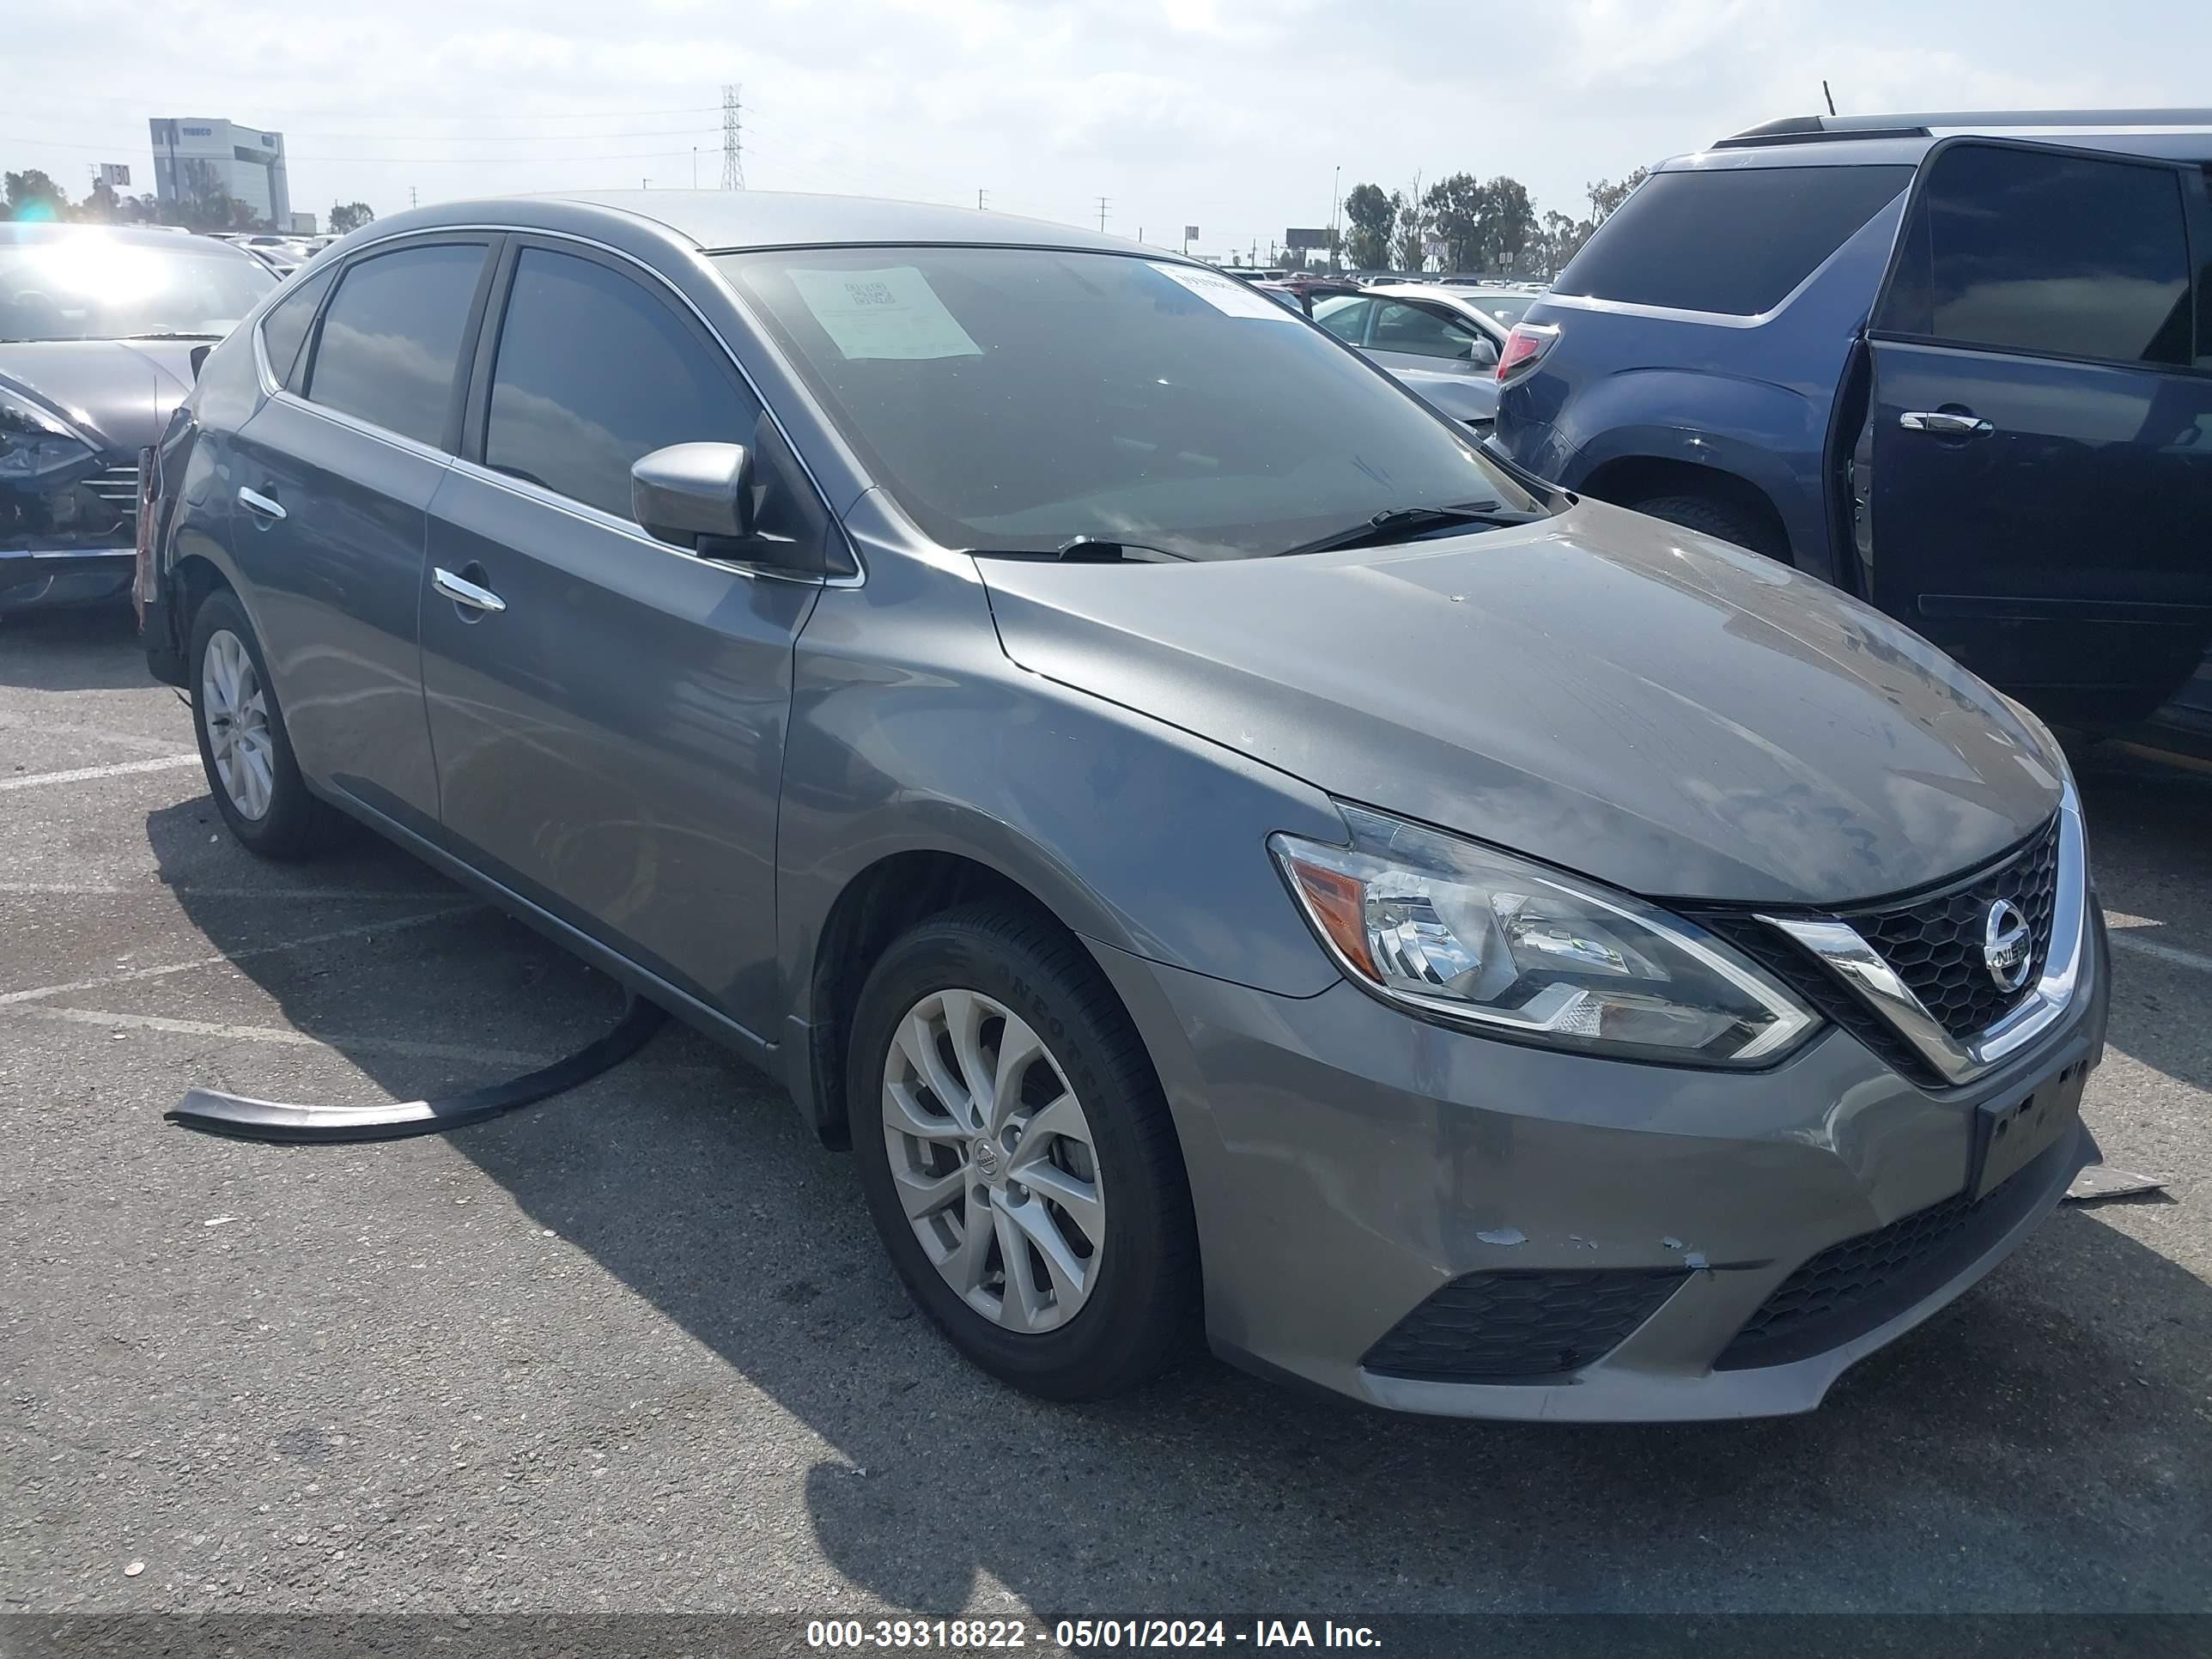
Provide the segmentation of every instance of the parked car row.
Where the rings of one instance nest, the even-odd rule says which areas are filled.
[[[1896,623],[1808,573],[1545,482],[1401,389],[1367,357],[1427,327],[1486,347],[1479,298],[1438,315],[1394,286],[1339,337],[1218,270],[1080,230],[955,210],[737,191],[465,202],[380,222],[259,301],[206,360],[149,465],[139,587],[151,671],[188,691],[210,790],[232,835],[266,857],[302,854],[338,814],[370,826],[769,1071],[814,1133],[851,1150],[885,1251],[916,1302],[977,1366],[1042,1395],[1091,1397],[1139,1382],[1198,1336],[1250,1367],[1404,1410],[1556,1419],[1736,1417],[1810,1409],[1847,1366],[1929,1316],[2017,1246],[2096,1152],[2077,1106],[2103,1044],[2109,980],[2078,803],[2064,754],[2043,725]]]

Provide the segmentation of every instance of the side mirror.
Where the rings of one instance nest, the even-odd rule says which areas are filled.
[[[1471,344],[1468,359],[1474,368],[1486,369],[1495,368],[1498,361],[1498,353],[1494,344],[1486,338],[1479,338]]]
[[[633,515],[647,533],[659,540],[696,550],[703,539],[733,540],[751,537],[755,528],[751,453],[744,446],[719,442],[690,442],[665,447],[640,458],[631,467]]]

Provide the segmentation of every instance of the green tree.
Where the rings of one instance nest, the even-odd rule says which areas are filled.
[[[1415,174],[1410,191],[1392,193],[1395,229],[1392,251],[1394,267],[1411,272],[1424,270],[1425,261],[1425,239],[1429,227],[1428,213],[1423,204],[1419,173]]]
[[[1437,181],[1421,199],[1430,225],[1446,245],[1445,264],[1448,270],[1462,271],[1477,268],[1487,199],[1485,187],[1471,174],[1460,171]]]
[[[52,219],[65,216],[70,205],[65,192],[41,170],[27,169],[21,172],[7,172],[0,180],[4,186],[9,217],[27,219]]]
[[[1383,268],[1390,263],[1390,246],[1397,209],[1393,198],[1370,182],[1355,185],[1344,201],[1345,221],[1349,227],[1348,248],[1350,263],[1355,270]]]
[[[372,222],[374,218],[374,210],[365,203],[357,200],[352,203],[334,204],[328,216],[328,228],[331,233],[343,234]]]
[[[1503,274],[1515,268],[1537,232],[1538,222],[1533,202],[1526,187],[1516,179],[1502,175],[1492,178],[1482,188],[1483,207],[1478,251],[1485,270]]]

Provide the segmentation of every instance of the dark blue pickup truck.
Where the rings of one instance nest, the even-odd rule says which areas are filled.
[[[2203,675],[2212,621],[2212,110],[1893,115],[1779,120],[1662,164],[1602,227],[1515,331],[1502,358],[1496,445],[1541,477],[1787,560],[1873,602],[2053,718],[2109,728],[2153,714],[2212,744],[2212,678]]]

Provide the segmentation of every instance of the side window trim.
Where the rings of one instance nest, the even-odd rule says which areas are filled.
[[[289,384],[289,375],[278,382],[276,389],[322,414],[410,446],[428,449],[407,434],[389,432],[348,412],[315,403],[312,395],[313,367],[320,350],[323,326],[330,307],[349,273],[372,258],[416,248],[447,246],[477,247],[486,252],[458,347],[457,363],[473,361],[492,274],[497,269],[507,238],[503,232],[471,229],[465,230],[437,229],[380,240],[350,256],[337,269],[321,298],[294,365],[302,369],[296,389]],[[452,456],[470,381],[469,376],[456,375],[456,389],[449,406],[439,451]]]
[[[1977,134],[1960,134],[1937,141],[1923,157],[1908,191],[1890,258],[1869,307],[1864,333],[1867,340],[1933,346],[1952,350],[2057,362],[2080,363],[2154,374],[2203,374],[2212,371],[2203,336],[2208,302],[2200,287],[2197,295],[2199,323],[2198,362],[2191,366],[1947,339],[1929,332],[1876,325],[1910,254],[1934,167],[1942,157],[1961,147],[2001,149],[2148,169],[2173,176],[2181,198],[2185,254],[2194,283],[2212,283],[2212,248],[2199,248],[2189,173],[2203,171],[2203,164],[2174,162],[2160,157]],[[2212,179],[2199,188],[2212,191]]]

